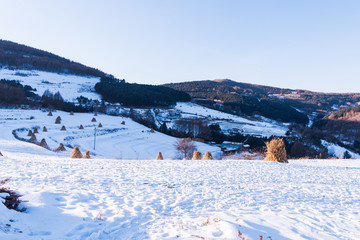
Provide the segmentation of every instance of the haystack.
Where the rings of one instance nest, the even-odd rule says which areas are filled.
[[[50,112],[46,115],[49,116],[53,116],[52,112]]]
[[[192,160],[201,160],[201,153],[199,151],[196,151],[193,153]]]
[[[156,158],[156,160],[164,160],[163,156],[161,152],[159,152]]]
[[[97,111],[96,113],[95,111],[94,116],[98,116]]]
[[[96,119],[94,118],[92,118],[91,122],[96,122]]]
[[[62,131],[66,131],[66,127],[63,125],[60,130]]]
[[[76,147],[78,146],[74,147],[73,152],[72,150],[71,158],[82,158],[83,157],[78,147]]]
[[[74,112],[72,111],[71,110],[70,115],[74,115]]]
[[[35,134],[32,134],[29,140],[29,142],[35,143],[37,139],[36,138]]]
[[[275,161],[284,163],[288,163],[285,146],[283,139],[277,138],[270,141],[271,142],[266,142],[266,156],[264,160],[265,161]]]
[[[28,136],[32,136],[33,134],[32,130],[29,130],[28,134],[26,135]]]
[[[36,134],[34,133],[39,133],[37,128],[34,128],[34,129],[33,133]]]
[[[47,129],[45,125],[43,128],[43,132],[47,132]]]
[[[63,144],[64,143],[60,143],[59,147],[55,150],[56,152],[61,151],[65,151],[66,150]]]
[[[208,151],[204,154],[203,159],[204,160],[213,160],[213,158],[210,151]]]
[[[84,129],[83,125],[80,125],[79,129]]]
[[[46,148],[50,148],[49,147],[45,139],[43,138],[40,143],[39,145],[42,147]]]
[[[90,152],[88,151],[86,151],[85,155],[82,157],[85,159],[90,159],[91,157],[90,156]]]
[[[100,122],[98,126],[99,128],[103,127],[103,126]]]
[[[122,121],[121,124],[124,125],[125,125],[125,121]]]
[[[61,117],[59,115],[56,119],[55,124],[60,124],[61,122]]]

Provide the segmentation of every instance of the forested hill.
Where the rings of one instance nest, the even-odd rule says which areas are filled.
[[[165,86],[181,91],[186,91],[196,101],[211,107],[218,107],[227,112],[239,114],[253,115],[258,114],[279,121],[286,122],[307,123],[308,119],[307,115],[317,112],[326,114],[334,110],[332,108],[339,108],[343,105],[352,105],[360,101],[360,93],[339,94],[335,93],[330,94],[313,92],[305,90],[299,90],[285,89],[273,87],[238,82],[226,79],[221,80],[207,80],[165,84]]]
[[[34,48],[24,45],[4,40],[0,40],[0,67],[8,67],[17,69],[38,70],[60,73],[66,73],[80,75],[87,75],[91,76],[100,77],[105,76],[105,73],[97,69],[85,66],[81,64],[45,51]]]

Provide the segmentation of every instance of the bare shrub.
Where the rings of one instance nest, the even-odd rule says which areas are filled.
[[[264,160],[267,161],[275,161],[279,162],[286,163],[288,162],[286,152],[285,145],[283,139],[277,138],[270,141],[271,142],[266,142],[266,156]]]
[[[179,154],[182,159],[190,159],[190,158],[195,150],[196,152],[196,146],[193,141],[189,138],[184,138],[186,139],[178,139],[176,143],[175,142],[175,147]]]
[[[194,151],[196,152],[193,152],[192,160],[201,160],[201,153],[198,151]]]
[[[159,152],[156,158],[156,160],[164,160],[163,156],[161,152]]]
[[[213,159],[212,155],[210,151],[208,151],[204,154],[203,159],[204,160],[213,160]]]
[[[0,190],[1,198],[4,200],[0,201],[9,209],[16,210],[14,211],[22,212],[26,211],[26,208],[24,207],[20,207],[22,200],[19,198],[23,195],[18,194],[18,193],[7,188],[1,187],[0,186]],[[8,178],[1,181],[0,180],[0,185],[2,185],[6,183],[10,178]]]
[[[74,147],[73,152],[72,150],[71,158],[82,158],[83,157],[78,147],[76,147],[78,146]]]

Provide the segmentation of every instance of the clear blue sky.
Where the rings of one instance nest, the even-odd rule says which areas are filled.
[[[78,62],[97,68],[131,82],[154,84],[195,80],[227,78],[238,81],[283,87],[336,92],[360,92],[360,0],[340,0],[216,0],[106,0],[102,1],[88,0],[15,0],[5,1],[1,2],[0,23],[0,38],[13,41],[49,51]]]

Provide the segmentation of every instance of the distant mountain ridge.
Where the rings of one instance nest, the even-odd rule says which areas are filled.
[[[28,46],[5,40],[0,40],[0,66],[5,67],[18,69],[33,70],[33,69],[51,72],[61,73],[65,73],[79,75],[85,75],[98,77],[102,77],[106,75],[105,73],[95,68],[88,67],[84,65],[70,60],[42,50],[34,48]]]
[[[335,93],[319,93],[305,90],[281,88],[237,82],[229,79],[219,79],[217,80],[204,80],[165,84],[163,85],[177,90],[186,92],[197,102],[210,107],[221,108],[229,113],[252,115],[260,115],[283,122],[308,123],[308,116],[315,112],[319,113],[326,114],[333,110],[342,106],[352,106],[360,101],[360,93],[339,94]]]

